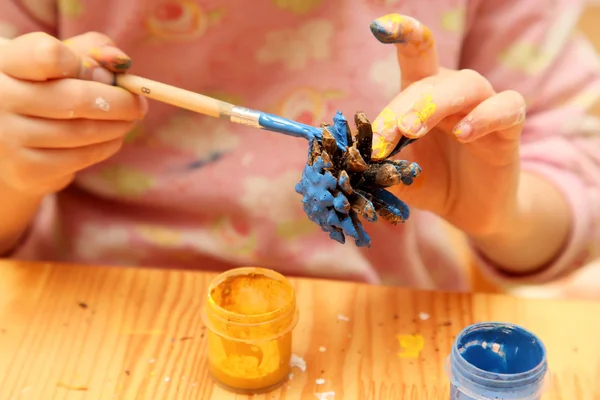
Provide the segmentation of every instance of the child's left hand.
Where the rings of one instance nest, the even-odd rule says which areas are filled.
[[[373,22],[371,28],[376,37],[383,43],[397,43],[399,64],[402,74],[402,91],[380,114],[373,123],[373,159],[388,157],[402,136],[418,140],[401,151],[400,158],[417,162],[422,168],[422,173],[412,186],[399,186],[394,188],[398,196],[409,204],[435,213],[472,237],[485,237],[501,233],[517,215],[517,196],[520,174],[519,141],[525,117],[525,101],[519,93],[512,91],[496,93],[487,79],[472,70],[448,70],[439,67],[434,40],[429,29],[412,18],[398,15],[388,15]]]

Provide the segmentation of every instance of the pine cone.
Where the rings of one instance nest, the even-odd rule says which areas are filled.
[[[409,209],[406,204],[384,188],[399,184],[410,185],[422,170],[417,163],[400,160],[391,160],[371,161],[372,149],[372,127],[365,114],[361,112],[355,114],[357,133],[354,137],[345,118],[339,110],[335,115],[333,125],[323,124],[322,138],[313,138],[309,143],[308,161],[303,172],[301,181],[296,185],[296,192],[302,195],[303,208],[310,220],[318,224],[333,239],[343,244],[346,235],[354,239],[358,247],[370,247],[371,239],[362,226],[359,216],[371,222],[376,222],[379,216],[392,223],[405,222],[409,217]],[[403,138],[390,156],[396,154],[413,140]]]

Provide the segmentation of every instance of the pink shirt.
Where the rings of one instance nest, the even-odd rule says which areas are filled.
[[[481,262],[486,274],[504,284],[556,281],[567,289],[578,268],[597,252],[600,211],[600,140],[585,111],[600,93],[599,63],[588,44],[570,31],[577,21],[581,0],[492,1],[474,0],[256,0],[243,2],[234,0],[69,0],[56,3],[49,0],[0,0],[0,35],[13,36],[40,29],[64,39],[91,30],[105,33],[133,58],[132,73],[228,100],[233,103],[317,125],[332,118],[337,108],[349,115],[361,109],[372,119],[400,89],[394,46],[378,44],[369,31],[370,20],[391,12],[411,15],[429,26],[436,36],[443,67],[475,69],[487,77],[498,91],[513,89],[523,93],[528,103],[528,120],[523,134],[522,167],[543,175],[560,187],[572,206],[575,224],[570,240],[559,260],[543,272],[517,282]],[[413,209],[410,221],[401,226],[365,223],[372,240],[371,249],[359,249],[350,241],[344,246],[333,241],[305,216],[295,189],[306,161],[306,141],[232,124],[153,102],[146,120],[128,135],[124,149],[110,160],[79,173],[75,184],[47,201],[28,238],[14,257],[102,264],[145,265],[218,270],[248,264],[274,268],[286,274],[341,278],[368,282],[454,290],[468,290],[468,278],[442,224],[436,216]]]

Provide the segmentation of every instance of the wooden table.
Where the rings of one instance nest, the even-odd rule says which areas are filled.
[[[199,316],[210,274],[178,271],[43,264],[3,261],[0,265],[0,400],[151,399],[168,400],[247,399],[226,392],[214,386],[207,373],[205,329]],[[274,393],[252,397],[257,400],[275,400],[316,399],[319,392],[335,392],[335,397],[320,396],[328,400],[448,399],[448,386],[444,366],[454,338],[463,327],[478,321],[502,320],[520,324],[536,332],[547,345],[553,377],[552,389],[545,399],[583,400],[600,398],[600,304],[527,300],[495,295],[424,292],[327,281],[294,279],[302,317],[295,331],[294,352],[306,361],[306,371],[294,367],[292,380]],[[321,377],[325,384],[316,384]]]

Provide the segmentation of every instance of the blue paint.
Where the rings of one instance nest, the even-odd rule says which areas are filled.
[[[319,128],[304,124],[289,119],[266,113],[261,113],[258,122],[261,127],[267,130],[305,139],[310,142],[313,138],[322,139],[322,128]]]
[[[403,36],[399,35],[401,29],[398,30],[398,32],[390,31],[387,27],[376,20],[373,20],[370,25],[370,29],[372,33],[381,43],[388,44],[394,43],[403,44],[407,43],[407,38]]]
[[[374,189],[372,192],[373,198],[373,202],[376,202],[382,206],[388,212],[399,218],[400,220],[404,221],[408,219],[410,215],[410,210],[408,205],[391,193],[384,189]]]
[[[447,367],[451,383],[451,400],[482,400],[493,399],[536,400],[540,398],[546,388],[549,374],[545,347],[538,337],[520,326],[510,324],[489,322],[476,324],[466,328],[458,335],[452,348]]]
[[[347,121],[343,114],[339,111],[337,111],[333,119],[334,123],[330,130],[336,141],[337,147],[343,151],[345,151],[349,144],[348,142],[347,129]]]
[[[330,238],[344,244],[346,236],[353,238],[358,247],[370,246],[370,238],[360,222],[355,223],[350,216],[350,203],[344,194],[336,189],[338,183],[336,179],[326,168],[330,168],[332,164],[326,163],[319,155],[312,164],[308,163],[304,168],[301,181],[295,187],[296,192],[302,196],[303,208],[310,220],[318,224],[324,232],[329,233]],[[311,158],[312,140],[309,149],[309,159]]]

